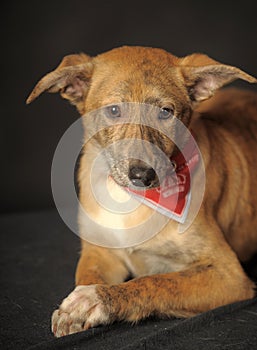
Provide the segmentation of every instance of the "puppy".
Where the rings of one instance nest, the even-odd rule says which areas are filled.
[[[137,103],[150,104],[160,109],[161,117],[155,122],[164,125],[168,133],[176,133],[171,126],[174,118],[190,129],[202,154],[206,176],[206,186],[201,207],[193,222],[183,234],[178,234],[178,221],[171,219],[151,238],[131,247],[118,249],[102,247],[83,240],[81,254],[76,273],[76,287],[52,315],[52,332],[58,337],[77,332],[99,325],[123,320],[135,322],[152,315],[163,317],[189,317],[226,304],[254,297],[254,283],[246,276],[239,262],[248,260],[257,250],[257,178],[256,174],[257,154],[257,93],[228,89],[216,92],[220,87],[238,78],[255,84],[256,79],[237,68],[219,63],[203,54],[192,54],[181,59],[161,49],[138,47],[120,47],[92,58],[84,54],[66,56],[58,67],[40,80],[28,98],[27,103],[31,102],[43,92],[58,92],[75,106],[81,115],[108,106],[107,111],[114,119],[121,116],[120,103]],[[150,127],[126,122],[123,126],[113,125],[91,138],[84,146],[79,173],[80,201],[84,209],[96,220],[111,222],[118,221],[121,228],[143,224],[156,210],[142,203],[134,212],[118,216],[102,207],[97,203],[90,185],[90,173],[100,148],[104,148],[113,142],[128,139],[140,139],[157,147],[170,159],[178,153],[176,146],[164,133]],[[128,158],[124,164],[110,165],[108,182],[116,194],[130,186],[154,189],[161,185],[153,168],[141,160]],[[192,178],[192,186],[201,187],[197,168]],[[89,229],[83,218],[79,217],[81,235]],[[124,150],[118,149],[111,155],[116,160]]]

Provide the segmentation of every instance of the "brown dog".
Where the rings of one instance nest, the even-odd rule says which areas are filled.
[[[82,251],[76,274],[76,288],[52,315],[52,330],[56,336],[61,336],[118,320],[137,321],[150,315],[188,317],[222,305],[254,297],[254,284],[245,274],[239,262],[248,260],[257,249],[257,178],[256,174],[257,152],[257,97],[256,93],[234,90],[223,90],[212,96],[218,88],[236,79],[242,79],[252,83],[257,80],[237,68],[219,63],[202,54],[194,54],[180,59],[160,49],[137,47],[122,47],[92,58],[84,54],[67,56],[55,70],[44,77],[36,86],[27,100],[28,104],[44,91],[58,92],[76,106],[81,115],[107,105],[112,107],[108,110],[115,117],[121,116],[117,105],[122,102],[134,102],[154,104],[162,109],[169,130],[169,115],[173,115],[191,129],[203,156],[206,174],[206,189],[200,211],[192,224],[183,235],[177,234],[178,223],[171,219],[155,237],[131,248],[121,249],[107,249],[82,241]],[[85,145],[79,171],[80,200],[84,208],[93,217],[109,221],[115,220],[112,214],[97,205],[90,185],[89,174],[98,151],[96,145],[103,147],[115,140],[121,140],[127,137],[142,138],[155,144],[170,158],[176,150],[174,144],[164,135],[145,127],[140,132],[138,124],[111,128],[98,135]],[[130,186],[132,167],[140,168],[143,172],[136,177],[148,187],[159,186],[155,175],[146,165],[130,159],[125,165],[110,168],[113,190],[118,193],[122,186]],[[152,213],[153,209],[141,204],[135,212],[124,215],[119,218],[121,226],[138,225]],[[200,185],[197,181],[198,171],[196,170],[192,184]],[[88,229],[80,219],[81,232]],[[134,278],[127,281],[129,275]]]

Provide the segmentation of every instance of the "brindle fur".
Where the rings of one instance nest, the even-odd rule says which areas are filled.
[[[122,249],[109,249],[96,246],[83,241],[81,255],[76,274],[76,285],[94,285],[96,305],[91,309],[85,312],[82,303],[74,305],[72,311],[80,312],[77,319],[67,308],[67,299],[53,316],[53,329],[57,337],[104,323],[109,323],[115,320],[125,320],[134,322],[150,315],[188,317],[225,304],[254,297],[254,284],[245,274],[239,262],[248,260],[257,251],[257,179],[256,174],[257,152],[257,98],[256,93],[231,89],[219,91],[212,97],[218,88],[238,78],[251,82],[257,82],[254,78],[234,67],[221,64],[202,54],[194,54],[180,59],[160,49],[136,47],[121,47],[92,58],[84,54],[65,57],[60,66],[40,80],[28,99],[29,103],[44,91],[58,92],[76,106],[81,115],[104,106],[128,102],[150,103],[156,106],[172,108],[176,117],[192,130],[204,159],[206,174],[206,189],[202,205],[194,222],[183,235],[176,234],[178,224],[172,220],[152,239],[132,248]],[[138,137],[154,143],[169,156],[175,151],[174,144],[161,133],[145,127],[129,125],[120,127],[114,127],[97,134],[93,140],[85,145],[80,165],[79,179],[80,187],[80,201],[92,217],[110,222],[116,220],[115,216],[99,208],[91,191],[89,176],[91,167],[99,149],[116,140]],[[139,224],[153,213],[151,208],[141,205],[134,214],[123,215],[119,222],[124,228]],[[130,160],[122,164],[109,164],[114,178],[120,185],[127,185],[127,175]],[[92,318],[98,305],[102,305],[101,317]],[[197,171],[194,178],[194,186],[200,186]],[[80,219],[80,228],[82,232],[87,229]],[[113,191],[119,193],[119,186],[113,185]],[[124,282],[130,275],[134,279]],[[115,158],[118,154],[112,154],[110,158]]]

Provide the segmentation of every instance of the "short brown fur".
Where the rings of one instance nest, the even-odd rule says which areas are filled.
[[[84,54],[67,56],[58,68],[50,73],[39,82],[28,99],[29,103],[44,91],[59,92],[76,106],[81,115],[104,106],[125,102],[153,103],[161,108],[168,107],[173,109],[176,117],[192,130],[204,159],[207,183],[203,202],[196,218],[188,230],[182,235],[175,234],[178,224],[171,220],[155,237],[135,247],[126,249],[110,249],[98,247],[83,241],[81,255],[76,274],[76,285],[91,285],[88,289],[79,289],[71,294],[53,315],[53,331],[57,337],[118,320],[137,321],[150,315],[188,317],[225,304],[251,298],[255,295],[254,284],[246,275],[239,262],[248,260],[257,250],[257,179],[256,174],[257,152],[257,93],[230,89],[221,91],[212,96],[220,87],[238,78],[251,82],[257,82],[254,78],[234,67],[221,64],[202,54],[194,54],[181,59],[160,49],[136,47],[122,47],[92,58]],[[80,200],[85,209],[94,217],[113,221],[112,215],[100,210],[95,200],[90,187],[89,173],[96,154],[93,142],[85,146],[80,166],[79,178],[80,188]],[[152,213],[152,209],[141,205],[136,213],[126,215],[121,219],[124,227],[138,224]],[[122,139],[122,133],[114,131],[100,136],[102,146],[118,137]],[[176,149],[164,139],[161,146],[169,157]],[[135,133],[133,129],[125,129],[131,138]],[[80,221],[81,231],[86,229]],[[195,184],[199,186],[196,173]],[[125,282],[130,275],[134,278]],[[91,307],[85,308],[86,303]]]

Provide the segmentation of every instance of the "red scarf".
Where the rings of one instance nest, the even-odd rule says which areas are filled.
[[[189,209],[191,196],[190,185],[190,172],[192,174],[199,162],[199,151],[192,135],[182,152],[181,151],[175,156],[171,158],[171,162],[175,164],[175,169],[173,173],[166,176],[162,183],[159,187],[143,190],[138,190],[130,188],[126,188],[126,190],[146,205],[156,210],[172,219],[181,223],[185,222]]]

